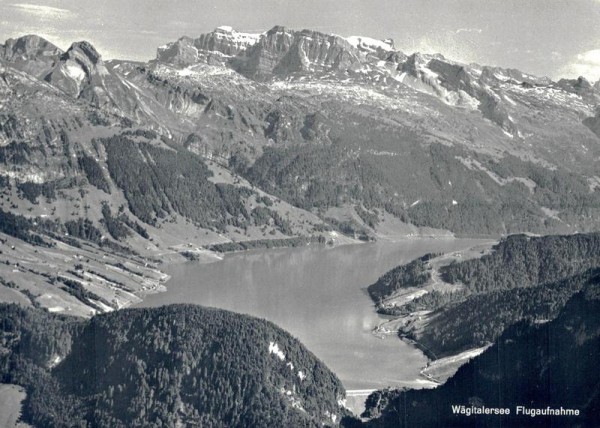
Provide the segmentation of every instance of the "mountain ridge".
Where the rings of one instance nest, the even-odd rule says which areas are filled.
[[[371,419],[364,423],[348,421],[345,426],[387,427],[488,426],[493,427],[516,426],[575,426],[592,427],[598,425],[599,391],[598,372],[595,368],[595,356],[598,349],[600,328],[596,314],[600,304],[599,295],[600,285],[597,268],[591,276],[574,278],[581,290],[571,297],[555,319],[541,323],[521,322],[511,326],[487,350],[464,365],[445,384],[430,390],[399,390],[377,391],[367,399],[367,412],[363,415]],[[488,408],[509,409],[503,415],[482,412],[469,414],[453,412],[453,406],[480,409]],[[559,409],[572,409],[569,413],[561,413]],[[550,409],[558,409],[558,413],[548,413]]]
[[[228,56],[234,56],[246,49],[256,46],[263,40],[267,40],[276,34],[282,34],[291,39],[298,37],[309,37],[313,36],[333,40],[339,43],[348,43],[351,47],[362,53],[376,53],[381,59],[397,61],[397,56],[405,58],[415,55],[422,55],[439,58],[455,64],[461,64],[465,66],[473,66],[482,67],[474,62],[469,64],[444,58],[442,53],[435,54],[415,52],[410,55],[396,49],[392,39],[379,40],[363,36],[343,36],[332,33],[325,33],[309,29],[295,30],[280,25],[276,25],[270,29],[260,33],[244,33],[238,32],[232,27],[225,25],[216,28],[211,32],[202,34],[196,38],[185,36],[178,40],[194,41],[198,49],[222,53]],[[547,77],[538,77],[515,69],[498,66],[485,67],[492,71],[501,71],[511,77],[531,84],[536,83],[548,84],[553,81]],[[220,45],[213,40],[220,35],[223,40],[235,40],[237,36],[243,40],[236,49],[232,49],[227,43]],[[588,81],[584,77],[580,76],[574,79],[563,77],[559,81]],[[157,60],[161,56],[160,51],[175,43],[171,42],[158,49]],[[286,49],[281,42],[278,47]],[[594,86],[600,86],[597,81]]]
[[[388,233],[498,235],[523,232],[563,234],[600,228],[600,177],[597,172],[600,144],[595,86],[583,80],[552,82],[516,70],[456,63],[438,54],[405,54],[396,50],[391,40],[379,41],[365,37],[345,37],[278,26],[260,35],[250,35],[225,26],[196,38],[183,38],[158,50],[157,59],[144,63],[121,60],[104,61],[95,48],[87,42],[74,43],[65,53],[39,37],[27,36],[0,47],[0,179],[4,185],[0,208],[28,219],[27,233],[15,231],[12,223],[3,229],[12,233],[6,240],[32,233],[61,233],[103,252],[107,243],[135,251],[142,258],[184,253],[183,248],[240,248],[239,241],[265,242],[270,238],[293,242],[370,240]],[[32,289],[34,303],[39,301],[41,289]],[[53,307],[66,308],[63,295]],[[56,222],[50,230],[39,228],[48,221]],[[21,293],[10,292],[20,300],[31,301]],[[110,293],[102,298],[125,303]],[[22,259],[5,257],[10,266]]]
[[[38,426],[69,426],[90,424],[105,427],[198,425],[216,427],[225,425],[238,427],[283,425],[312,427],[335,426],[347,411],[341,406],[346,392],[337,376],[291,335],[268,321],[219,309],[179,304],[150,309],[130,309],[85,320],[48,314],[38,309],[28,309],[13,305],[0,304],[0,317],[4,326],[0,358],[0,372],[3,382],[21,384],[27,388],[28,396],[24,404],[24,418]]]

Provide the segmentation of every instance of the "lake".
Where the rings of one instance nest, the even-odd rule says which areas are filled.
[[[226,309],[267,319],[277,324],[299,339],[337,375],[348,390],[381,388],[388,386],[416,385],[420,368],[428,361],[421,352],[392,336],[382,340],[371,334],[371,330],[386,319],[377,315],[365,288],[389,269],[430,252],[448,252],[467,248],[483,241],[472,239],[408,239],[394,242],[381,242],[334,247],[314,246],[284,249],[258,250],[225,255],[224,260],[211,263],[188,263],[169,266],[166,270],[172,277],[167,284],[168,292],[148,296],[139,306],[152,307],[174,303],[190,303]]]

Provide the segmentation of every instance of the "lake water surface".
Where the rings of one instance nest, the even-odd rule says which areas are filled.
[[[341,379],[346,389],[371,389],[391,386],[412,385],[418,378],[419,369],[427,362],[421,352],[391,336],[382,340],[371,334],[371,330],[385,319],[377,315],[365,289],[387,270],[430,252],[448,252],[473,246],[483,241],[468,239],[407,239],[396,242],[381,242],[332,248],[314,246],[286,249],[259,250],[225,255],[224,260],[211,263],[188,263],[171,266],[166,271],[173,276],[167,284],[168,292],[148,296],[139,306],[151,307],[174,303],[191,303],[231,310],[267,319],[277,324],[299,339]]]

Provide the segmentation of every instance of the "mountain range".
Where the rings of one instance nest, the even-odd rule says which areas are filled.
[[[512,69],[457,63],[438,54],[406,54],[395,49],[393,40],[347,37],[277,26],[261,34],[240,33],[226,26],[195,38],[185,37],[158,48],[156,59],[144,63],[122,60],[105,61],[89,42],[76,42],[66,52],[38,36],[25,36],[0,44],[0,174],[3,241],[13,252],[4,252],[3,278],[25,287],[26,296],[12,288],[6,300],[40,304],[61,311],[68,307],[79,313],[124,306],[157,287],[158,262],[166,257],[215,257],[210,248],[239,248],[238,242],[247,241],[246,248],[272,242],[295,245],[315,240],[333,243],[355,238],[372,239],[387,235],[498,235],[521,232],[548,233],[596,230],[600,219],[600,177],[596,168],[600,152],[600,82],[591,83],[582,78],[555,82]],[[77,263],[66,263],[60,278],[45,269],[14,269],[24,261],[15,251],[31,254],[33,235],[70,257],[88,247],[91,253]],[[74,281],[89,290],[89,273],[103,275],[114,290],[93,290],[95,302],[65,294],[41,303],[39,281]],[[137,275],[134,279],[114,262],[111,273],[100,266],[107,247],[127,257]],[[51,265],[52,261],[39,250],[33,258]],[[140,285],[150,277],[152,286]]]
[[[499,236],[517,233],[541,234],[597,231],[600,225],[600,84],[582,78],[554,81],[513,69],[455,62],[440,54],[402,53],[391,40],[340,36],[277,26],[261,34],[247,34],[224,26],[196,38],[184,37],[158,48],[156,58],[149,61],[105,60],[90,42],[75,42],[65,51],[35,34],[7,40],[0,48],[0,300],[86,318],[127,307],[164,288],[163,264],[189,259],[216,260],[222,252],[266,246],[294,246],[317,242],[330,245],[398,236]],[[68,357],[54,369],[45,361],[23,361],[20,383],[49,400],[30,405],[31,419],[60,418],[62,409],[82,423],[100,415],[108,425],[143,419],[148,401],[166,406],[154,416],[157,426],[178,407],[177,421],[203,421],[217,426],[223,420],[238,423],[264,418],[261,407],[238,422],[246,391],[263,388],[265,401],[281,410],[282,419],[313,426],[343,416],[336,401],[344,394],[337,379],[282,332],[262,322],[197,308],[120,312],[82,322],[32,309],[3,306],[2,313],[26,330],[25,339],[41,340],[48,357]],[[252,355],[270,370],[249,380],[250,390],[223,379],[222,388],[244,390],[231,403],[232,413],[224,416],[211,403],[195,406],[169,393],[155,400],[144,382],[162,382],[175,391],[178,382],[202,382],[206,373],[167,372],[157,358],[148,379],[137,379],[114,359],[128,360],[123,338],[129,331],[112,332],[115,324],[131,330],[131,341],[146,353],[164,347],[184,348],[182,367],[194,371],[186,360],[194,350],[158,329],[153,344],[137,333],[148,326],[187,323],[187,316],[227,326],[241,321],[250,336],[276,337],[329,380],[314,389],[328,395],[324,403],[312,403],[290,372],[276,365],[280,349],[269,343],[267,353]],[[597,350],[595,323],[573,319],[575,307],[595,309],[598,294],[579,277],[540,278],[536,266],[509,256],[521,272],[538,275],[523,295],[536,298],[554,292],[557,304],[525,318],[537,321],[546,313],[559,318],[536,330],[522,325],[507,331],[493,319],[476,332],[464,327],[452,343],[439,344],[441,356],[496,341],[480,358],[491,359],[491,351],[516,355],[524,367],[545,351],[539,347],[521,356],[523,339],[541,342],[557,329],[580,328],[584,336],[565,335],[565,345]],[[495,246],[496,256],[442,268],[447,284],[466,285],[465,297],[486,307],[473,278],[488,278],[507,265],[498,261],[504,247],[524,247],[524,260],[548,255],[544,242],[520,235]],[[375,301],[397,297],[397,275],[415,275],[426,282],[437,270],[433,257],[392,271],[370,290]],[[100,391],[80,379],[93,372],[81,343],[90,345],[103,339],[116,353],[102,356],[102,369],[128,379],[124,385],[107,380]],[[372,426],[389,426],[402,393],[393,392],[371,397]],[[441,332],[465,307],[455,300],[448,311],[436,300],[446,297],[432,293],[412,303],[435,311]],[[439,393],[440,402],[463,388],[466,377],[498,378],[504,375],[479,371],[475,360]],[[123,392],[145,391],[130,408],[115,408],[111,401]],[[35,374],[70,392],[67,398],[46,395]],[[40,339],[28,329],[38,317],[58,335]],[[544,366],[563,370],[568,362],[560,359],[532,369],[532,379],[544,377]],[[307,415],[296,412],[299,401],[278,388],[294,382]],[[511,277],[494,296],[500,307],[515,286]],[[424,344],[438,332],[407,331]],[[574,237],[573,255],[584,250],[588,237]],[[221,358],[217,341],[206,357]],[[94,416],[94,401],[109,403]],[[420,393],[414,393],[415,407],[422,406]],[[79,383],[67,378],[78,369]],[[598,407],[595,402],[581,404],[586,410]]]

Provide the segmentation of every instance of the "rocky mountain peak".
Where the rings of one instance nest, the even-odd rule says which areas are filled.
[[[346,70],[358,63],[366,62],[370,59],[398,62],[406,57],[397,53],[392,39],[380,40],[359,36],[343,37],[307,29],[296,31],[280,25],[276,25],[262,34],[255,34],[239,32],[229,26],[221,26],[209,33],[203,34],[196,39],[185,37],[158,48],[157,61],[180,66],[187,66],[199,63],[219,64],[228,66],[249,78],[259,80],[266,80],[274,76],[284,76],[295,73]]]
[[[260,35],[248,33],[239,32],[229,26],[220,26],[211,32],[203,34],[196,39],[184,36],[175,42],[169,43],[158,48],[157,55],[157,60],[163,62],[181,66],[189,65],[200,62],[211,63],[219,63],[224,64],[228,58],[236,55],[258,42]]]
[[[415,52],[407,58],[405,62],[401,66],[401,70],[412,75],[417,75],[417,70],[420,66],[424,66],[427,62],[421,53]]]
[[[14,39],[8,39],[4,45],[0,45],[0,62],[4,61],[11,64],[11,66],[26,72],[37,77],[42,77],[63,52],[62,50],[50,42],[36,35],[27,35]]]
[[[556,84],[556,86],[567,92],[576,94],[585,99],[595,103],[600,103],[600,81],[595,84],[590,83],[584,76],[580,76],[576,79],[560,79]]]
[[[157,53],[157,61],[163,62],[179,66],[187,65],[195,63],[198,61],[198,51],[194,44],[194,40],[185,36],[174,42],[169,43],[158,48]]]
[[[591,83],[584,77],[583,76],[579,76],[575,85],[576,87],[584,89],[591,89],[592,87]]]
[[[261,35],[255,34],[239,32],[229,26],[220,26],[210,33],[204,34],[194,40],[194,46],[200,50],[219,52],[228,56],[235,56],[241,51],[257,43]]]
[[[315,72],[333,70],[347,69],[353,64],[359,61],[359,54],[357,49],[347,40],[342,37],[310,30],[294,31],[281,26],[275,26],[261,36],[257,43],[246,50],[232,62],[234,68],[243,75],[258,80],[265,80],[275,75],[286,75],[301,72]]]
[[[307,29],[296,31],[280,25],[276,25],[262,34],[255,34],[239,32],[229,26],[221,26],[209,33],[203,34],[196,39],[185,37],[160,47],[157,54],[157,61],[175,65],[180,67],[201,63],[217,64],[229,66],[244,76],[257,80],[266,80],[276,76],[285,76],[295,73],[316,72],[346,70],[371,59],[398,62],[406,57],[402,54],[398,56],[392,39],[380,40],[359,36],[343,37]]]
[[[36,35],[28,35],[13,39],[8,39],[3,47],[0,47],[0,55],[4,60],[14,61],[18,59],[29,60],[36,59],[42,57],[53,57],[62,54],[62,50],[50,42]]]
[[[367,55],[371,54],[376,56],[381,59],[396,51],[393,39],[379,40],[367,37],[359,36],[351,36],[344,39],[352,46]]]
[[[593,90],[594,86],[583,76],[580,76],[576,79],[562,79],[557,82],[557,84],[564,89],[573,92],[579,93],[587,91]]]
[[[70,48],[63,54],[49,73],[45,76],[45,80],[73,97],[78,98],[86,88],[93,86],[99,87],[103,86],[103,76],[108,75],[108,71],[105,66],[100,55],[93,45],[86,41],[80,41],[72,44]]]
[[[399,70],[416,77],[427,72],[430,66],[435,63],[438,67],[453,66],[455,65],[455,63],[446,59],[442,54],[424,54],[419,52],[415,52],[406,58],[404,62],[400,65]]]
[[[278,25],[276,25],[269,30],[266,33],[267,36],[271,36],[278,33],[287,33],[289,32],[287,28],[284,26]]]
[[[62,55],[61,60],[76,59],[83,60],[84,62],[88,62],[96,66],[101,60],[101,56],[92,44],[86,41],[74,42],[69,49]]]

